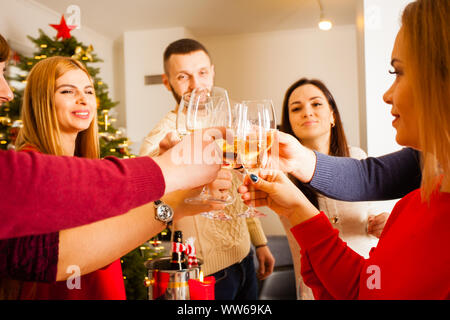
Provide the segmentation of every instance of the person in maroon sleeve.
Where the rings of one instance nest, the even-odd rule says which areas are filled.
[[[92,80],[83,64],[74,59],[65,57],[53,57],[42,60],[35,65],[28,76],[24,96],[22,111],[23,126],[20,131],[16,143],[17,151],[40,152],[49,154],[95,158],[99,156],[99,150],[97,128],[97,106]],[[94,299],[98,300],[111,299],[125,299],[125,291],[119,257],[154,235],[154,228],[129,228],[130,225],[138,225],[154,211],[153,206],[148,206],[141,212],[147,216],[140,214],[130,214],[117,217],[114,224],[104,221],[89,225],[44,235],[30,236],[26,239],[9,240],[10,246],[16,248],[18,244],[27,243],[28,247],[56,253],[47,255],[51,259],[58,258],[58,269],[57,278],[66,272],[66,266],[78,266],[80,273],[85,274],[79,278],[80,289],[69,288],[65,282],[50,284],[24,282],[23,286],[19,283],[21,298],[50,299]],[[228,181],[223,179],[213,184],[225,189],[231,188],[231,176]],[[23,260],[43,262],[41,257],[32,258],[27,254],[25,257],[20,257],[22,265],[26,265]],[[18,274],[21,268],[16,268],[12,275]],[[183,210],[179,215],[185,216],[187,212]],[[197,213],[201,212],[201,206],[197,206]],[[14,290],[10,287],[7,291],[11,294]],[[56,250],[59,245],[59,258]],[[221,210],[224,206],[217,205]]]
[[[283,173],[276,171],[261,173],[260,177],[252,174],[240,188],[243,199],[248,203],[269,206],[280,215],[287,217],[294,226],[291,230],[300,246],[302,255],[301,268],[305,282],[313,291],[316,299],[450,299],[450,258],[448,230],[450,223],[450,121],[449,113],[450,89],[450,4],[448,0],[418,0],[407,5],[402,16],[402,26],[397,35],[392,54],[391,64],[394,70],[389,72],[396,75],[394,83],[383,96],[384,101],[391,105],[391,113],[394,117],[393,126],[396,130],[396,140],[399,144],[413,148],[422,152],[422,180],[420,188],[409,193],[396,204],[381,235],[378,245],[371,250],[369,259],[365,259],[349,248],[339,237],[338,231],[332,227],[325,214],[317,210]],[[260,191],[251,191],[250,186]]]
[[[108,157],[103,160],[94,160],[71,157],[58,157],[40,154],[0,150],[0,193],[4,199],[0,203],[0,239],[4,239],[53,232],[86,224],[123,214],[134,208],[144,205],[174,191],[191,189],[209,183],[215,179],[221,166],[214,163],[184,163],[180,164],[172,162],[172,156],[192,144],[189,138],[157,158],[143,157],[120,160],[114,157]],[[13,99],[13,94],[4,77],[4,73],[10,50],[7,41],[0,35],[0,105]],[[206,148],[209,143],[206,139],[202,147]],[[18,211],[22,214],[12,214]]]

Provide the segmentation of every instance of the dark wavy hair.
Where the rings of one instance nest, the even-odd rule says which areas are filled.
[[[343,127],[343,124],[334,97],[322,81],[315,79],[301,78],[301,79],[292,84],[287,90],[284,97],[282,113],[282,120],[280,128],[280,131],[290,134],[295,137],[289,118],[289,99],[294,90],[304,85],[311,84],[321,90],[328,102],[334,115],[335,124],[331,129],[330,140],[329,155],[344,157],[348,157],[349,153],[347,141]],[[292,176],[290,178],[312,203],[316,208],[320,207],[318,205],[317,192],[311,188],[308,184],[304,184]],[[302,142],[298,137],[296,138],[301,142]]]

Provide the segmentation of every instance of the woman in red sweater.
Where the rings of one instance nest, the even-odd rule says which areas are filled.
[[[165,226],[161,223],[154,224],[154,209],[152,203],[133,210],[128,214],[83,226],[43,235],[25,237],[16,241],[15,247],[28,242],[32,246],[40,246],[41,242],[48,243],[51,247],[42,249],[59,252],[54,258],[58,260],[56,279],[64,279],[72,273],[67,267],[76,266],[82,275],[78,287],[70,289],[65,281],[49,284],[29,282],[22,284],[9,281],[9,294],[13,291],[19,292],[21,299],[126,299],[120,263],[118,258],[139,245],[158,232]],[[23,125],[16,142],[18,150],[30,152],[42,152],[48,154],[97,158],[99,153],[96,116],[97,112],[96,98],[92,81],[84,65],[73,59],[62,57],[52,57],[39,62],[32,70],[27,79],[22,112]],[[163,198],[177,211],[177,205],[182,202],[185,192],[178,192]],[[220,175],[213,185],[225,189],[231,187],[230,178],[221,179]],[[185,208],[178,218],[196,212]],[[56,264],[49,263],[51,267]]]
[[[81,63],[73,59],[58,57],[52,57],[35,66],[29,75],[24,97],[24,104],[22,114],[23,126],[16,141],[17,151],[42,152],[47,154],[99,158],[99,147],[97,129],[97,106],[94,86],[87,70]],[[27,282],[22,289],[22,298],[55,299],[125,299],[125,291],[122,276],[122,272],[119,259],[100,269],[80,278],[81,289],[69,289],[65,281],[53,284],[35,283]]]
[[[399,201],[393,210],[382,233],[377,247],[372,249],[369,258],[365,259],[353,251],[341,240],[323,212],[319,212],[281,172],[268,172],[260,174],[261,179],[253,174],[240,189],[244,200],[259,205],[267,205],[279,214],[287,217],[294,226],[291,230],[300,246],[302,255],[301,270],[306,284],[311,287],[317,299],[450,299],[450,258],[448,229],[450,225],[450,121],[449,113],[450,89],[450,4],[448,0],[418,0],[406,6],[402,18],[402,25],[395,42],[391,62],[396,79],[384,96],[384,101],[392,106],[391,112],[394,117],[393,126],[397,131],[396,140],[399,144],[419,150],[423,153],[422,186]],[[261,191],[250,193],[249,184]]]

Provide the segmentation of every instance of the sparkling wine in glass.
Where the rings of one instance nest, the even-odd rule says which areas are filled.
[[[268,157],[268,152],[272,146],[276,127],[275,111],[271,100],[246,100],[242,102],[240,114],[242,123],[235,137],[235,143],[238,156],[246,174],[252,173],[258,176],[259,169],[266,164]],[[257,210],[253,206],[249,206],[246,212],[240,215],[247,218],[262,216],[266,216]]]
[[[196,130],[213,127],[222,126],[228,126],[230,119],[230,107],[227,93],[225,89],[214,88],[210,90],[203,88],[196,88],[191,92],[184,95],[182,101],[187,105],[185,115],[181,115],[177,116],[177,129],[179,133],[191,134]],[[192,204],[218,203],[229,204],[235,200],[228,194],[212,194],[208,187],[204,186],[203,190],[198,196],[185,199],[185,202]],[[185,117],[185,127],[182,126],[182,117]],[[210,217],[212,212],[203,214]],[[222,220],[230,217],[220,216]]]

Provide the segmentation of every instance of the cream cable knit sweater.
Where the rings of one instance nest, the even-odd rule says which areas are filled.
[[[232,190],[235,197],[235,202],[225,208],[226,213],[234,218],[232,220],[224,221],[213,220],[200,216],[187,217],[180,220],[174,225],[174,229],[183,231],[183,239],[194,237],[198,257],[204,261],[202,268],[205,275],[209,275],[219,271],[241,261],[246,257],[250,249],[250,241],[255,246],[266,244],[267,240],[265,236],[260,222],[258,218],[252,218],[246,219],[237,217],[238,213],[244,212],[247,208],[241,200],[237,190],[241,183],[237,173],[233,173],[233,186]],[[145,138],[140,150],[140,155],[147,155],[154,156],[158,154],[159,150],[159,143],[169,131],[176,131],[176,114],[170,111]]]

